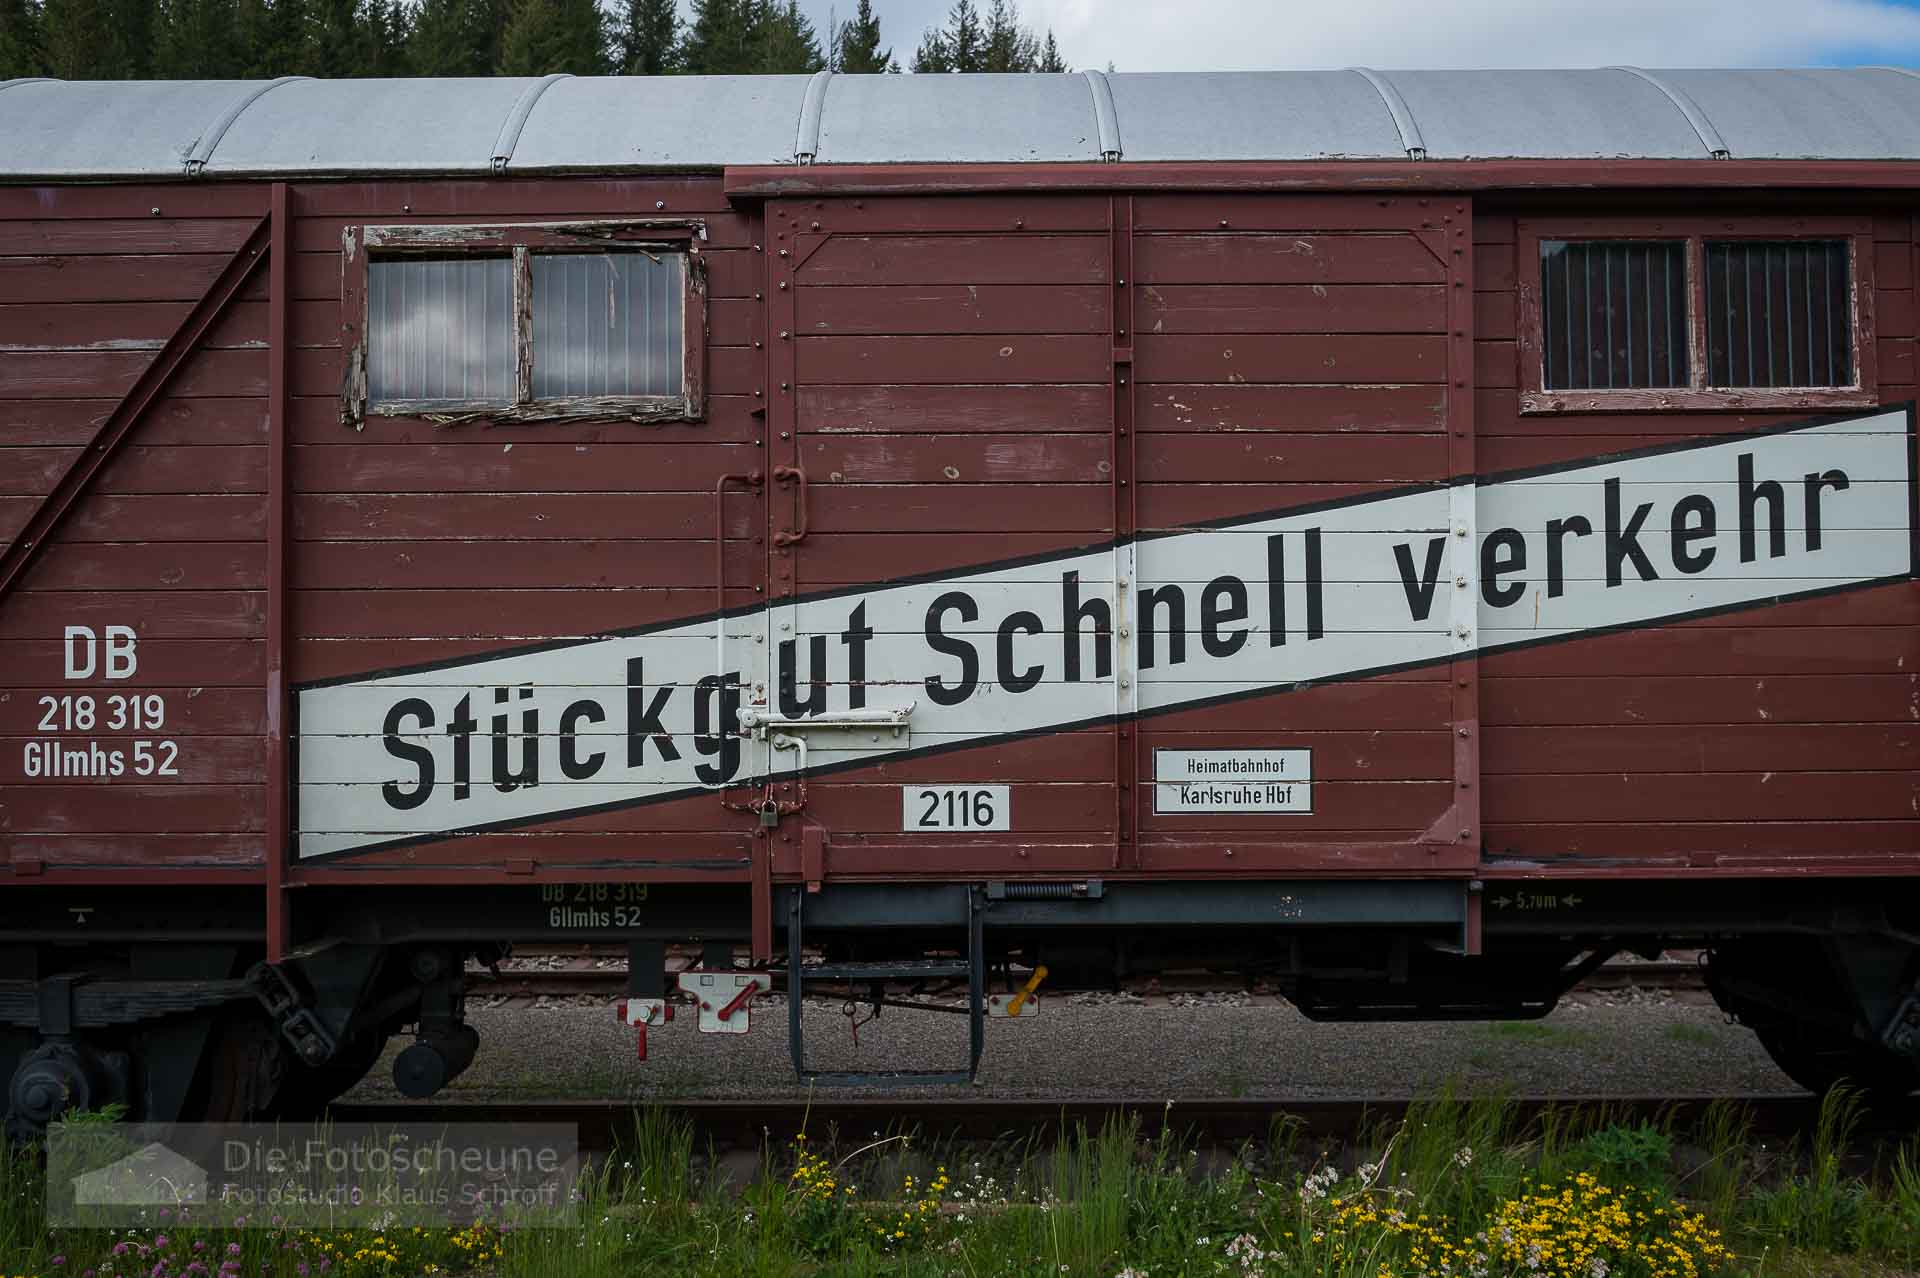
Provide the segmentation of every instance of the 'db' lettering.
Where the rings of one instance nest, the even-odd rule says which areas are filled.
[[[97,638],[91,627],[69,625],[64,628],[64,677],[69,680],[90,678],[95,671]]]
[[[105,629],[104,652],[105,663],[104,674],[108,680],[123,680],[133,676],[137,668],[136,646],[137,640],[135,632],[130,626],[110,625]]]

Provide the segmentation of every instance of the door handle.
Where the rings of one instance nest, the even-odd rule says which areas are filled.
[[[776,533],[773,540],[776,546],[784,547],[797,543],[807,536],[808,514],[807,477],[804,469],[798,466],[775,466],[771,473],[776,483],[797,483],[797,528]]]

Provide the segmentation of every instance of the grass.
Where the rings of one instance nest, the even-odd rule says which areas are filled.
[[[1538,1021],[1495,1021],[1476,1026],[1477,1033],[1496,1041],[1531,1044],[1578,1044],[1588,1036],[1580,1030]]]
[[[1892,1278],[1920,1266],[1920,1141],[1860,1159],[1858,1103],[1837,1092],[1804,1142],[1767,1150],[1738,1106],[1718,1103],[1684,1131],[1670,1119],[1629,1122],[1602,1107],[1522,1115],[1498,1097],[1461,1097],[1448,1089],[1413,1106],[1401,1120],[1369,1126],[1347,1148],[1315,1147],[1287,1120],[1235,1155],[1203,1158],[1173,1127],[1150,1133],[1136,1123],[1074,1128],[1046,1146],[1037,1137],[966,1146],[916,1141],[909,1132],[818,1133],[762,1154],[758,1176],[730,1187],[684,1123],[657,1109],[640,1109],[620,1146],[582,1178],[579,1226],[562,1230],[472,1228],[319,1234],[282,1228],[214,1231],[175,1217],[123,1232],[46,1229],[38,1158],[22,1151],[0,1161],[0,1274],[108,1278],[228,1274],[345,1278],[431,1273],[490,1278],[593,1278],[653,1274],[692,1278],[1061,1277],[1462,1278],[1703,1278],[1710,1276]]]
[[[1674,1022],[1666,1027],[1665,1034],[1675,1041],[1686,1045],[1710,1048],[1718,1046],[1722,1041],[1722,1037],[1707,1027],[1687,1022]]]

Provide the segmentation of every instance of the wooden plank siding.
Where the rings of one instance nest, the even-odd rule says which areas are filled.
[[[727,204],[714,180],[431,183],[403,195],[385,182],[296,187],[289,276],[290,676],[301,681],[664,620],[712,609],[715,532],[725,533],[731,604],[753,601],[765,522],[751,493],[728,495],[724,530],[715,530],[713,484],[719,472],[763,467],[759,219]],[[263,852],[265,525],[268,291],[261,271],[198,350],[0,612],[0,837],[12,855],[47,865],[260,865]],[[557,220],[655,213],[661,205],[706,225],[708,395],[704,421],[655,425],[603,422],[447,427],[416,419],[374,418],[359,432],[341,424],[343,228],[368,222]],[[0,192],[0,535],[11,537],[254,224],[264,187],[61,190],[27,202]],[[137,786],[25,775],[23,746],[35,738],[40,695],[83,690],[61,678],[61,629],[126,623],[140,631],[140,678],[89,692],[153,692],[166,698],[166,735],[182,747],[178,776]],[[719,805],[707,801],[678,819],[632,815],[613,829],[713,829]],[[123,745],[122,734],[94,732],[102,746]]]
[[[195,353],[0,609],[0,840],[16,860],[65,865],[261,867],[263,863],[266,545],[264,540],[267,338],[266,272],[260,270]],[[0,208],[0,536],[10,541],[252,230],[266,204],[264,188],[225,188],[184,215],[153,217],[166,193],[123,189],[100,194],[115,216],[75,220],[8,202]],[[101,635],[109,625],[130,626],[139,634],[137,673],[127,680],[68,679],[61,655],[66,626],[86,626]],[[121,753],[127,773],[111,780],[25,774],[28,746],[54,743]],[[112,726],[117,697],[159,698],[166,716],[158,727]],[[135,776],[131,756],[135,741],[176,752],[173,776]],[[91,732],[53,712],[58,731],[45,731],[50,697],[90,698]]]
[[[1001,564],[983,592],[1013,597],[1059,567],[1013,564],[1222,521],[1402,491],[1786,424],[1805,412],[1521,413],[1520,196],[1481,193],[1470,216],[1440,195],[1157,192],[1130,195],[1122,255],[1113,197],[1047,192],[729,202],[717,177],[317,183],[294,187],[287,321],[288,675],[299,684],[545,646],[770,604],[769,647],[790,599]],[[1906,582],[1479,657],[1476,714],[1462,713],[1465,659],[1168,710],[1125,726],[1098,721],[973,745],[915,729],[915,756],[869,762],[778,791],[830,830],[834,875],[1268,875],[1438,872],[1433,845],[1460,837],[1462,730],[1474,734],[1479,817],[1460,855],[1484,848],[1493,875],[1553,862],[1603,873],[1879,859],[1920,848],[1920,592]],[[0,610],[0,857],[60,867],[262,867],[266,842],[269,299],[264,272],[243,293]],[[708,293],[705,415],[697,422],[438,423],[399,416],[342,424],[344,229],[365,224],[526,222],[637,216],[700,219]],[[0,538],[18,530],[255,224],[264,187],[207,185],[0,190]],[[294,880],[418,871],[504,880],[510,861],[554,872],[745,879],[756,818],[705,793],[423,840],[295,868]],[[80,733],[116,749],[162,735],[180,746],[178,775],[101,784],[27,772],[48,695],[159,695],[165,730]],[[1149,796],[1154,749],[1299,748],[1313,751],[1312,812],[1160,814]],[[1912,211],[1872,207],[1874,355],[1882,404],[1914,399],[1920,330]],[[930,863],[901,828],[900,785],[1010,784],[1015,833],[954,837]],[[126,624],[140,633],[139,676],[122,684],[64,678],[63,630]],[[1328,584],[1399,605],[1390,551],[1378,578]],[[805,472],[757,490],[716,481],[779,466]],[[795,846],[771,850],[780,875],[803,873]],[[823,681],[842,705],[853,676],[837,669]],[[916,695],[917,670],[873,700]],[[378,785],[367,776],[327,776],[307,786]],[[1855,217],[1857,199],[1834,194],[1821,209]],[[1633,197],[1637,207],[1687,205],[1671,194]],[[683,727],[647,739],[697,748]]]
[[[775,528],[807,527],[806,540],[774,551],[770,584],[777,603],[785,586],[809,594],[1101,543],[1113,535],[1111,407],[1112,305],[1105,201],[1072,196],[1034,201],[885,201],[876,208],[776,204],[769,211],[770,236],[782,251],[773,263],[773,378],[781,388],[774,411],[777,459],[805,470],[808,490],[772,492]],[[901,845],[903,783],[1012,783],[1010,797],[1023,837],[1052,848],[1048,863],[1086,873],[1108,866],[1118,832],[1112,727],[884,763],[807,782],[807,812],[833,832],[835,873],[897,872],[909,854]],[[961,836],[942,859],[950,865],[987,865],[1016,859],[989,837]],[[830,665],[823,679],[829,705],[845,705],[851,695],[848,671]],[[913,690],[879,686],[872,703],[894,705]]]
[[[1439,222],[1412,201],[1279,196],[1254,199],[1154,196],[1138,201],[1135,289],[1139,520],[1148,531],[1443,482],[1449,474],[1448,263],[1420,233]],[[1324,872],[1432,864],[1420,840],[1454,805],[1451,709],[1445,666],[1158,715],[1143,734],[1142,779],[1152,795],[1153,749],[1216,749],[1232,745],[1312,749],[1311,813],[1160,813],[1143,800],[1140,831],[1142,864],[1157,872]]]
[[[1489,656],[1482,660],[1486,851],[1492,857],[1592,865],[1754,865],[1908,854],[1920,844],[1920,598],[1902,584]],[[1482,210],[1475,220],[1476,413],[1483,473],[1538,466],[1698,437],[1732,434],[1806,418],[1804,412],[1631,412],[1522,415],[1517,399],[1518,279],[1532,265],[1514,260],[1520,211]],[[1914,224],[1910,212],[1894,206],[1874,217],[1874,326],[1881,404],[1896,405],[1915,398]],[[1857,214],[1841,200],[1830,212]],[[1740,226],[1731,214],[1714,222]]]
[[[326,374],[296,385],[292,419],[294,676],[299,682],[457,655],[484,641],[495,645],[566,638],[707,611],[713,607],[714,483],[719,474],[763,467],[758,303],[757,220],[730,207],[710,180],[653,182],[441,183],[403,215],[379,184],[330,188],[306,201],[295,239],[307,277],[332,281],[295,305],[296,333],[313,334]],[[417,419],[370,416],[359,431],[339,423],[341,233],[347,226],[371,222],[478,223],[602,218],[640,214],[700,219],[709,233],[701,248],[709,289],[707,409],[703,421],[641,425],[628,422],[476,423],[446,427]],[[730,570],[752,599],[748,539],[758,534],[755,499],[736,491],[726,501]],[[385,659],[366,660],[381,640],[390,641]]]

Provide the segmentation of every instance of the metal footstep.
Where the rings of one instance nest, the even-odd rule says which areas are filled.
[[[966,895],[966,954],[956,959],[906,960],[871,962],[831,962],[808,967],[803,964],[803,892],[791,894],[788,923],[789,961],[787,976],[790,1053],[796,1075],[800,1080],[831,1086],[899,1086],[974,1082],[984,1046],[984,1023],[989,1014],[983,939],[983,902],[979,888],[970,888]],[[969,1022],[969,1058],[964,1070],[886,1070],[878,1071],[810,1069],[806,1063],[801,1007],[808,984],[872,985],[877,990],[889,981],[914,981],[963,975],[967,977],[967,1014]],[[1002,1008],[1021,994],[994,997]],[[1018,1015],[1022,1009],[1017,1005],[1011,1013],[1001,1010],[998,1015]],[[1023,993],[1030,999],[1035,980]]]

